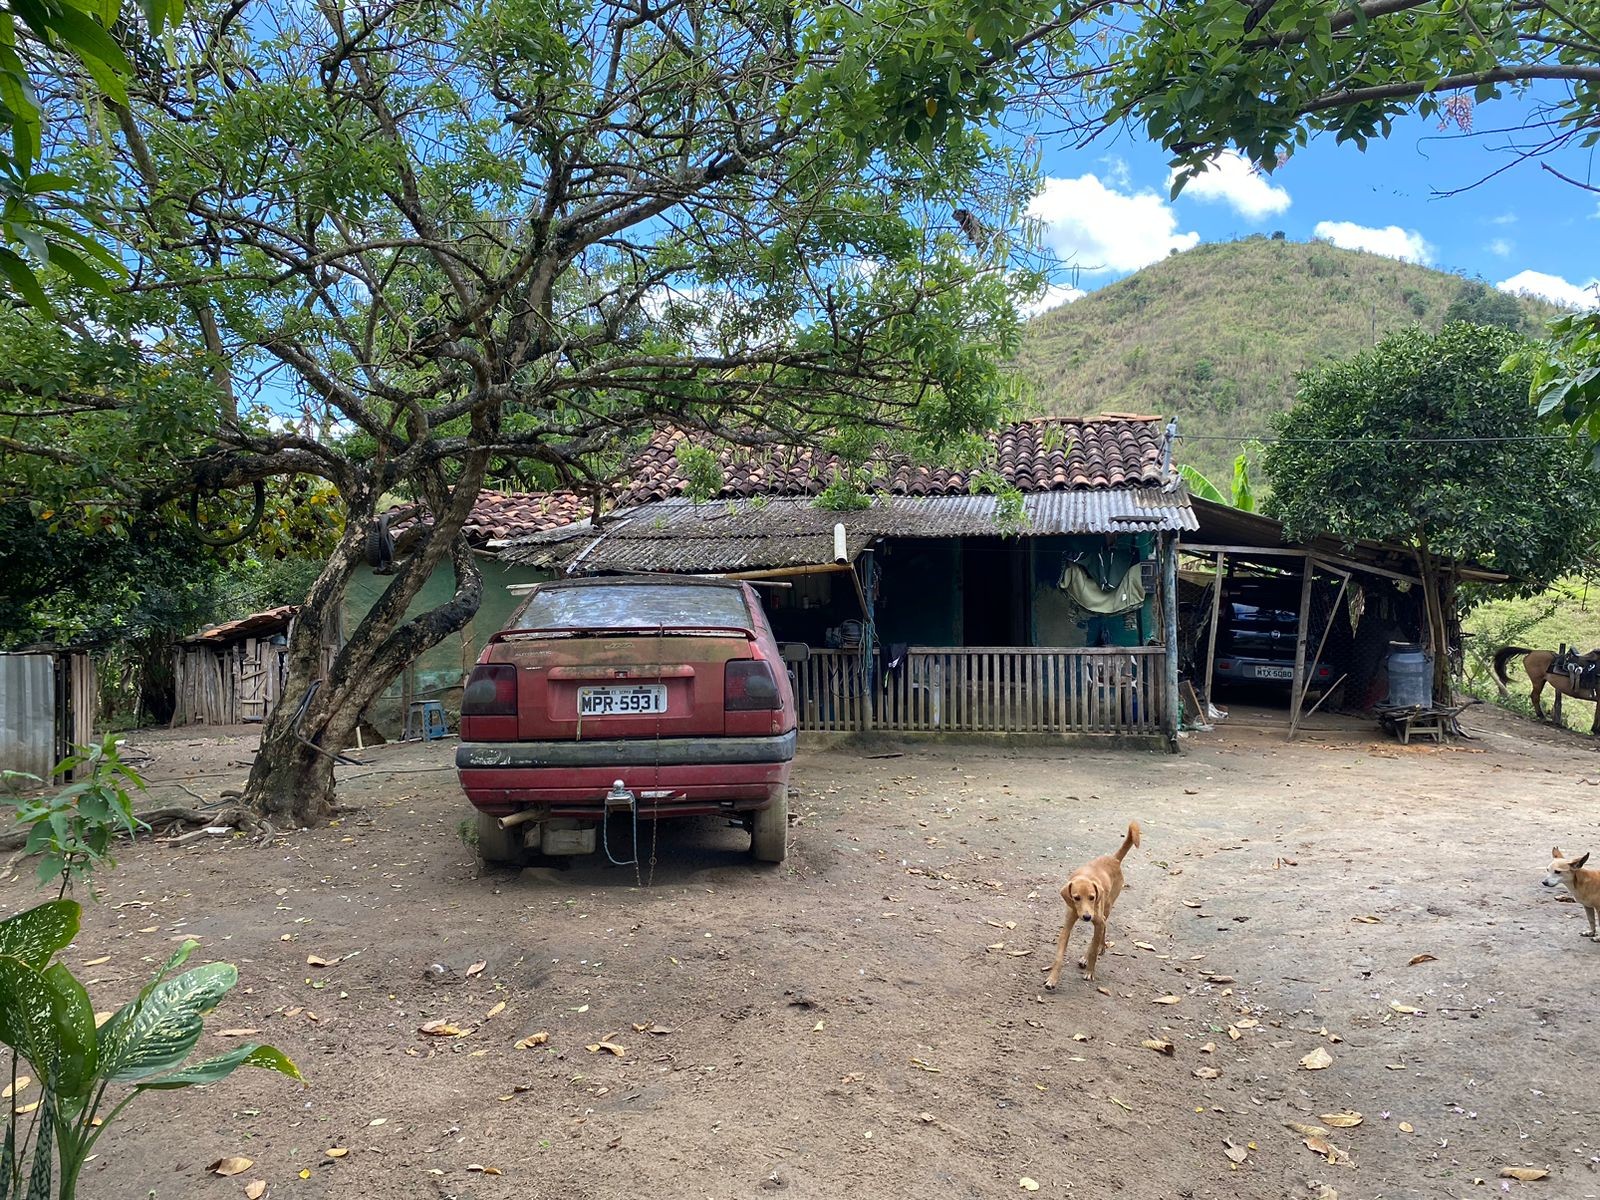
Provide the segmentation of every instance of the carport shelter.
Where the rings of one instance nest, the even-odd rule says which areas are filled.
[[[675,431],[659,435],[633,469],[634,481],[609,515],[506,540],[499,550],[505,563],[568,575],[657,572],[734,577],[757,581],[777,636],[811,648],[796,670],[804,728],[829,731],[890,730],[1176,735],[1176,535],[1196,526],[1190,498],[1170,471],[1170,439],[1154,417],[1019,422],[995,435],[992,469],[1022,493],[1019,511],[993,495],[974,494],[969,473],[890,458],[868,463],[864,507],[826,508],[820,495],[844,468],[828,455],[716,446]],[[715,450],[723,482],[714,500],[693,502],[679,451],[690,444]]]
[[[1208,572],[1184,570],[1180,590],[1180,644],[1185,674],[1199,682],[1201,693],[1210,700],[1218,658],[1218,632],[1223,604],[1231,582],[1243,575],[1268,575],[1298,582],[1299,598],[1289,705],[1290,737],[1306,714],[1342,688],[1344,708],[1367,712],[1387,694],[1385,665],[1392,642],[1418,643],[1435,652],[1426,617],[1417,552],[1405,545],[1368,540],[1346,541],[1328,534],[1297,542],[1287,538],[1278,520],[1194,497],[1192,504],[1196,522],[1181,535],[1180,554],[1204,560]],[[1470,563],[1442,560],[1437,564],[1444,594],[1447,641],[1457,644],[1461,633],[1454,598],[1457,583],[1506,583],[1509,576]],[[1323,694],[1307,708],[1307,700],[1314,691]]]

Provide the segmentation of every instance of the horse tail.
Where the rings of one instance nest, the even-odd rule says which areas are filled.
[[[1529,648],[1514,646],[1505,646],[1496,652],[1493,661],[1493,667],[1495,674],[1502,685],[1510,683],[1507,673],[1507,667],[1511,659],[1531,653]]]

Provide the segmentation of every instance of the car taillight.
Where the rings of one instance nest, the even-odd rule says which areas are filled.
[[[724,709],[730,711],[775,710],[780,707],[779,692],[776,681],[768,664],[760,660],[730,660],[725,665],[724,690]]]
[[[517,682],[515,665],[502,663],[490,663],[475,666],[469,677],[464,692],[461,711],[462,716],[507,716],[517,714]]]
[[[1224,670],[1228,670],[1232,669],[1233,663],[1229,660],[1218,660],[1215,664],[1217,668]]]

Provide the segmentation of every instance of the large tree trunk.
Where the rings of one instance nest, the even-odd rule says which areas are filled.
[[[480,607],[483,580],[461,529],[482,485],[482,465],[475,466],[450,494],[435,488],[434,523],[397,570],[387,589],[334,656],[330,669],[323,671],[323,648],[336,625],[350,578],[363,560],[367,530],[374,516],[374,503],[354,506],[345,534],[299,611],[287,651],[287,677],[281,700],[263,729],[261,744],[245,789],[245,804],[273,827],[308,827],[326,822],[335,813],[334,778],[335,756],[350,746],[361,715],[417,655],[464,627]],[[437,608],[407,620],[406,609],[448,552],[453,562],[456,585],[453,598]]]

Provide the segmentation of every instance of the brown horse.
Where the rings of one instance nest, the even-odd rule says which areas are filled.
[[[1591,735],[1600,736],[1600,698],[1595,689],[1578,687],[1573,677],[1563,673],[1554,673],[1550,670],[1558,657],[1556,652],[1512,646],[1506,646],[1497,651],[1493,660],[1495,674],[1502,685],[1508,684],[1507,665],[1512,658],[1522,656],[1524,669],[1532,685],[1531,700],[1540,721],[1547,720],[1541,697],[1547,683],[1554,691],[1553,719],[1556,724],[1561,724],[1561,698],[1565,696],[1596,703],[1595,717],[1591,729]],[[1600,660],[1600,648],[1578,657],[1578,663],[1586,665]]]

